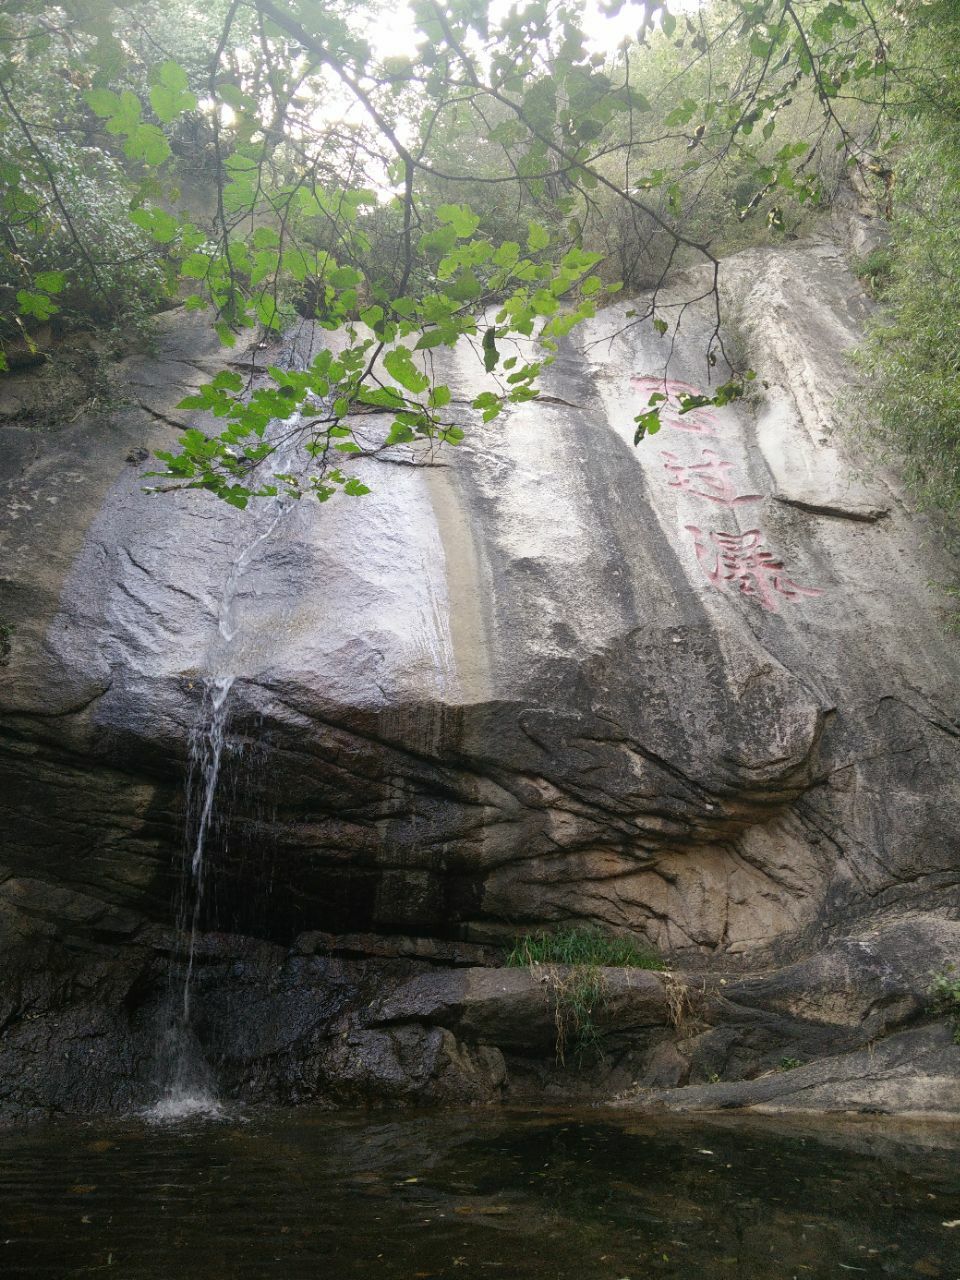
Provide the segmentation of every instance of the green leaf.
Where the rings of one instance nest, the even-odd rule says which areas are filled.
[[[518,243],[511,241],[505,241],[496,250],[493,255],[493,261],[495,265],[502,267],[511,267],[518,261],[520,254],[520,247]]]
[[[138,127],[141,117],[141,107],[139,99],[130,90],[126,90],[119,96],[97,89],[87,99],[96,111],[100,107],[106,107],[110,102],[110,109],[97,112],[108,116],[106,127],[109,132],[122,135],[128,135]]]
[[[197,98],[192,92],[173,89],[164,84],[158,84],[151,87],[150,92],[150,99],[154,112],[163,123],[170,123],[184,112],[194,110],[197,105]]]
[[[522,105],[522,114],[526,121],[539,133],[546,133],[553,127],[557,110],[557,98],[556,83],[552,77],[544,77],[531,85],[524,95]]]
[[[280,325],[280,316],[276,301],[272,295],[264,295],[257,301],[256,310],[258,319],[267,329],[278,329]]]
[[[633,443],[636,447],[646,436],[655,434],[659,431],[661,426],[659,410],[652,409],[646,412],[636,415],[634,419],[636,426]]]
[[[409,443],[415,439],[415,433],[409,426],[404,423],[396,420],[391,426],[390,430],[384,442],[388,446],[404,443]]]
[[[61,292],[66,284],[66,274],[62,271],[45,271],[37,274],[34,279],[34,286],[51,294]]]
[[[450,335],[439,329],[432,329],[425,332],[420,336],[415,345],[415,349],[420,350],[428,349],[451,343],[455,335]]]
[[[357,398],[364,404],[396,411],[403,403],[403,397],[394,387],[383,387],[381,388],[362,388]]]
[[[447,289],[448,294],[458,301],[472,301],[480,296],[481,290],[480,282],[472,268],[461,272]]]
[[[169,243],[176,237],[179,227],[177,220],[171,215],[163,210],[155,208],[142,208],[131,211],[129,215],[131,221],[150,233],[153,238],[161,243]]]
[[[698,103],[692,99],[685,99],[682,104],[669,113],[664,120],[665,125],[670,127],[687,124],[698,110]]]
[[[236,344],[236,336],[226,322],[222,321],[217,321],[214,326],[215,331],[222,345],[233,348]]]
[[[545,248],[550,244],[550,232],[540,224],[530,220],[529,225],[527,241],[528,248],[532,253]]]
[[[86,93],[85,98],[88,104],[95,113],[102,117],[114,116],[120,108],[120,99],[118,95],[106,89],[98,88]]]
[[[437,217],[440,222],[450,225],[459,239],[465,239],[471,237],[479,227],[480,218],[474,214],[469,205],[463,204],[443,204],[437,210]]]
[[[370,492],[370,488],[364,484],[356,477],[350,477],[343,487],[343,492],[349,496],[361,496]]]
[[[502,411],[502,402],[500,397],[491,392],[482,392],[476,396],[471,403],[472,407],[482,411],[482,418],[485,423],[492,421]]]
[[[195,253],[187,256],[183,261],[180,268],[181,275],[187,278],[202,279],[206,277],[211,266],[211,259],[200,253]]]
[[[152,124],[139,124],[130,132],[124,148],[126,154],[132,159],[141,159],[148,165],[157,166],[170,156],[171,152],[169,145],[161,130]]]
[[[326,278],[335,288],[342,289],[358,285],[363,279],[362,274],[351,266],[343,266],[334,269],[327,274]]]
[[[392,378],[407,390],[416,393],[423,392],[429,385],[430,379],[414,364],[409,350],[405,347],[395,347],[384,355],[384,366]]]
[[[53,303],[49,296],[45,294],[39,294],[26,290],[19,290],[17,294],[17,303],[21,315],[30,316],[42,321],[47,319],[53,314],[59,311],[59,307]]]
[[[640,112],[647,112],[652,110],[651,104],[647,98],[633,86],[627,86],[620,90],[618,96],[622,97],[624,105],[631,111]]]
[[[496,345],[496,331],[494,327],[489,327],[484,334],[482,346],[485,372],[489,373],[493,371],[499,362],[500,355]]]
[[[774,158],[776,162],[781,163],[797,158],[806,154],[811,150],[810,145],[805,142],[796,142],[798,143],[787,144],[778,150]]]
[[[531,305],[536,314],[548,317],[555,313],[559,305],[557,300],[553,293],[540,289],[535,292],[531,299]]]
[[[217,85],[217,93],[221,100],[235,111],[241,112],[256,104],[237,86],[228,80]]]
[[[448,225],[422,235],[419,242],[419,248],[422,253],[429,254],[444,254],[450,252],[455,245],[458,237],[456,230],[453,225]]]
[[[166,60],[160,67],[158,73],[158,81],[167,88],[175,92],[182,92],[188,90],[188,79],[187,74],[179,64],[171,60]]]

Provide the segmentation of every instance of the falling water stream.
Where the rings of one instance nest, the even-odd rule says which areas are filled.
[[[190,1018],[198,938],[209,869],[208,860],[211,838],[218,827],[218,805],[222,768],[230,745],[227,732],[231,711],[231,693],[236,680],[236,644],[241,628],[238,605],[245,573],[296,501],[283,490],[245,514],[242,529],[250,534],[230,567],[216,608],[217,629],[209,659],[210,673],[205,677],[199,717],[191,737],[186,790],[186,814],[183,867],[177,914],[177,943],[171,954],[167,1001],[162,1017],[159,1056],[161,1097],[146,1113],[149,1119],[161,1121],[185,1119],[199,1114],[217,1118],[223,1113],[213,1071],[205,1059]],[[293,430],[301,418],[299,413],[271,425],[271,429],[284,428],[283,438],[273,457],[275,471],[290,471],[296,447]],[[291,353],[285,363],[287,368],[295,364],[298,357]]]

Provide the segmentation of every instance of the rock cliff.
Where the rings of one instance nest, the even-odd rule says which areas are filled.
[[[675,280],[664,313],[683,325],[660,339],[611,308],[568,344],[543,379],[541,398],[471,431],[461,449],[363,464],[372,495],[271,513],[231,511],[204,494],[146,495],[139,449],[167,447],[185,422],[176,402],[219,365],[205,332],[174,312],[153,355],[123,366],[124,405],[39,434],[13,416],[4,424],[3,622],[12,627],[0,698],[5,845],[0,880],[0,1104],[12,1112],[130,1106],[150,1095],[155,1011],[164,987],[182,845],[184,775],[209,676],[231,676],[196,1029],[230,1090],[248,1097],[480,1101],[525,1089],[638,1094],[660,1104],[719,1105],[842,1105],[960,1111],[960,1052],[942,1026],[926,1027],[929,976],[960,957],[960,862],[954,826],[960,792],[960,660],[937,583],[954,571],[886,473],[858,462],[842,429],[842,397],[867,304],[835,245],[819,242],[741,254],[724,263],[723,289],[741,357],[761,374],[749,400],[681,416],[668,407],[661,432],[633,449],[633,418],[653,390],[702,386],[711,315],[682,301],[701,290],[697,273]],[[663,953],[671,975],[608,975],[606,1062],[576,1074],[553,1063],[551,976],[499,970],[499,946],[527,929],[584,920],[641,938]],[[851,1064],[842,1089],[773,1069],[781,1062],[837,1059]],[[470,402],[482,367],[468,347],[447,357],[456,400]],[[856,1057],[881,1036],[892,1046],[880,1085]]]

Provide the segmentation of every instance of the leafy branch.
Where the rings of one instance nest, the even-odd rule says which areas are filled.
[[[811,169],[831,141],[856,164],[865,164],[888,107],[892,60],[880,19],[866,0],[721,0],[696,16],[644,10],[638,42],[609,57],[591,50],[577,0],[519,5],[494,26],[484,0],[416,0],[412,11],[421,42],[412,57],[378,54],[363,33],[364,4],[342,9],[265,0],[220,0],[210,12],[180,0],[176,11],[188,28],[217,19],[211,57],[199,57],[173,27],[158,32],[150,5],[105,6],[95,14],[67,0],[40,18],[24,5],[30,46],[66,67],[64,133],[81,130],[129,174],[131,223],[152,242],[169,297],[191,310],[210,309],[219,339],[229,347],[246,331],[265,352],[298,314],[337,338],[302,371],[270,363],[249,380],[227,367],[180,405],[199,416],[174,449],[162,453],[158,489],[202,488],[237,506],[282,489],[297,496],[358,495],[368,487],[338,463],[459,443],[468,421],[434,355],[470,343],[490,383],[465,406],[483,422],[538,395],[537,381],[565,338],[622,286],[589,232],[614,210],[628,218],[639,254],[660,247],[648,303],[625,320],[675,340],[688,307],[706,300],[714,315],[704,351],[707,384],[723,357],[718,248],[698,222],[699,203],[732,165],[750,182],[738,215],[746,222],[765,206],[773,234],[786,225],[777,198],[813,203],[820,193]],[[45,187],[87,275],[99,284],[103,266],[73,211],[51,151],[15,97],[29,73],[16,32],[0,23],[0,95],[32,161],[31,183]],[[28,336],[56,311],[69,273],[37,269],[10,226],[6,258],[24,285],[15,290],[16,322]],[[670,272],[691,260],[707,264],[707,280],[667,323],[660,297]],[[810,138],[774,141],[796,98],[808,93],[821,119]],[[212,214],[181,192],[185,154],[200,154],[215,204]],[[867,127],[848,118],[846,101],[867,82],[882,86],[876,115]],[[745,379],[732,376],[707,393],[680,397],[680,413],[743,395]],[[10,174],[3,206],[26,208],[34,241],[42,234],[22,180]],[[635,418],[637,442],[659,427],[666,396],[655,394]],[[642,89],[657,58],[669,62],[664,111]],[[381,424],[379,442],[357,436],[359,412]],[[299,444],[307,468],[283,468],[290,444]]]

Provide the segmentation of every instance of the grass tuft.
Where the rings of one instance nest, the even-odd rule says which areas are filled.
[[[520,937],[507,956],[507,965],[514,967],[551,964],[582,965],[597,967],[630,967],[661,971],[666,966],[653,950],[624,937],[607,935],[596,926],[576,926],[554,932],[540,931]]]
[[[548,978],[545,990],[552,999],[556,1029],[556,1057],[559,1064],[564,1066],[568,1048],[573,1051],[578,1067],[583,1067],[586,1061],[603,1059],[602,1035],[594,1016],[606,1003],[606,980],[603,970],[608,967],[629,967],[657,970],[664,969],[663,961],[652,951],[626,938],[607,935],[594,926],[574,926],[557,932],[539,931],[519,938],[507,957],[507,965],[514,967],[544,966]]]

